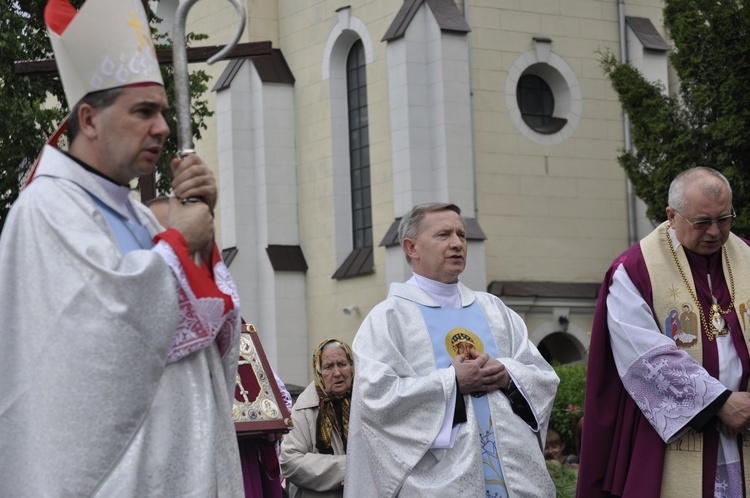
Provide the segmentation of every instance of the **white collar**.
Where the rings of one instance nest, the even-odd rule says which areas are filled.
[[[448,284],[433,280],[417,274],[413,273],[412,277],[405,283],[413,285],[421,289],[431,297],[443,308],[461,308],[461,297],[460,288],[458,282],[454,283]]]

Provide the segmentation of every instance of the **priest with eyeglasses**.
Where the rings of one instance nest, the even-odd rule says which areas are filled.
[[[732,189],[726,178],[713,168],[697,167],[681,172],[670,185],[666,221],[616,259],[607,272],[598,301],[591,337],[577,497],[640,496],[744,497],[750,460],[750,395],[748,388],[750,361],[747,345],[750,334],[750,278],[750,242],[731,233],[731,224],[736,215],[732,203]]]

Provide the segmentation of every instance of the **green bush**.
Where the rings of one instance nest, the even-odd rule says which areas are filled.
[[[575,435],[576,424],[583,414],[586,373],[586,365],[582,364],[558,365],[552,365],[560,380],[550,420],[549,429],[553,429],[559,433],[564,444],[566,454],[576,454]]]
[[[574,498],[576,490],[578,474],[577,470],[566,466],[562,466],[548,461],[547,468],[556,487],[556,498]]]

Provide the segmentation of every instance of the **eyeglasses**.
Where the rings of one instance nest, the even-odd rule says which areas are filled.
[[[711,219],[691,220],[683,216],[678,210],[673,210],[682,217],[695,230],[706,230],[715,222],[718,228],[723,228],[731,225],[732,221],[736,216],[736,212],[732,206],[732,213],[715,219]]]

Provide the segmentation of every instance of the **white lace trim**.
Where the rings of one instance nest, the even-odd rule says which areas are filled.
[[[204,298],[197,298],[190,287],[187,277],[178,257],[170,245],[162,240],[157,243],[153,250],[163,258],[174,274],[180,312],[180,321],[175,332],[167,357],[167,364],[174,363],[194,352],[209,346],[215,339],[223,359],[229,351],[239,334],[239,301],[236,288],[226,267],[223,262],[217,263],[214,268],[215,280],[219,290],[230,296],[235,306],[230,312],[224,313],[224,299],[214,297]]]

